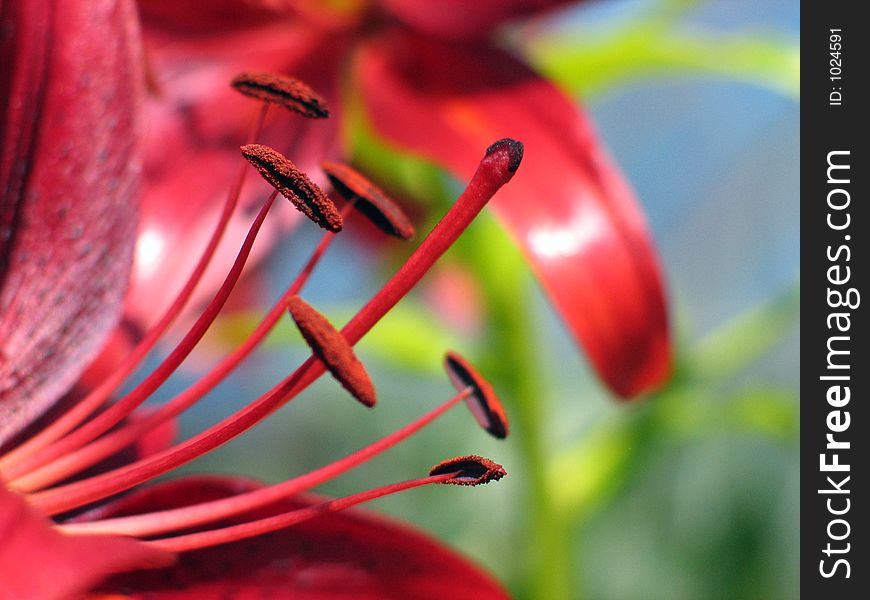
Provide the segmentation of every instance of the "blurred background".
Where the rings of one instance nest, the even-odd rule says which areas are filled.
[[[440,368],[444,350],[452,347],[469,357],[492,382],[507,406],[515,434],[501,443],[484,436],[460,408],[409,441],[318,491],[338,495],[418,475],[442,459],[471,452],[493,457],[507,467],[509,478],[481,489],[426,488],[375,502],[372,508],[424,528],[492,571],[519,598],[617,600],[656,599],[790,599],[799,597],[799,395],[799,3],[792,0],[613,0],[586,4],[505,31],[504,42],[581,101],[645,207],[663,261],[672,308],[676,353],[674,376],[660,392],[631,403],[617,402],[602,386],[540,292],[521,257],[492,216],[485,213],[422,285],[357,346],[380,392],[379,409],[366,412],[326,377],[251,433],[188,466],[185,470],[243,473],[273,481],[319,466],[384,435],[448,398],[453,390]],[[341,235],[312,279],[305,297],[340,325],[375,291],[410,251],[407,245]],[[314,228],[301,227],[282,243],[256,277],[260,306],[241,306],[223,317],[187,370],[163,388],[154,400],[165,399],[194,379],[198,369],[243,337],[270,301],[276,297],[319,238]],[[184,419],[182,435],[192,434],[256,396],[307,355],[293,326],[284,323],[261,352]],[[420,231],[432,223],[454,197],[459,184],[432,170],[377,151],[378,143],[361,130],[352,142],[362,163],[401,198],[414,198]]]

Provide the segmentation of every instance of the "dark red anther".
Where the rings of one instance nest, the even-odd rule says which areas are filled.
[[[313,89],[303,82],[291,77],[276,74],[259,72],[245,72],[236,76],[231,83],[232,87],[244,95],[266,102],[276,104],[309,118],[325,118],[329,116],[329,111],[325,102]]]
[[[473,486],[487,483],[498,480],[505,476],[506,472],[502,466],[488,459],[475,455],[457,457],[444,461],[432,467],[429,472],[430,476],[452,473],[456,473],[455,476],[443,482],[445,484],[464,485]]]
[[[458,392],[470,388],[471,392],[466,399],[467,406],[479,423],[484,429],[496,438],[503,439],[509,434],[509,424],[505,411],[491,385],[473,368],[471,364],[456,352],[451,351],[446,354],[444,366],[447,373]]]
[[[288,308],[293,319],[317,358],[321,360],[337,380],[358,400],[365,405],[371,407],[376,404],[376,395],[374,387],[364,367],[343,335],[331,325],[325,317],[297,296],[292,296],[288,302]]]
[[[382,230],[388,234],[406,240],[412,238],[416,232],[410,220],[397,203],[386,195],[382,190],[353,168],[343,164],[332,162],[322,162],[321,166],[335,189],[349,201],[354,201],[357,209]]]
[[[342,229],[343,221],[339,211],[325,193],[302,172],[287,158],[277,151],[267,146],[256,144],[249,144],[241,147],[242,154],[274,188],[289,200],[304,214],[321,227],[329,231],[337,232]]]

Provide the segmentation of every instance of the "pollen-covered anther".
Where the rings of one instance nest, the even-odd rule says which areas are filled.
[[[474,486],[499,480],[507,474],[502,466],[486,458],[474,455],[456,457],[442,462],[432,467],[429,472],[429,476],[441,475],[455,473],[453,477],[442,482],[446,484]]]
[[[407,216],[397,203],[388,196],[382,190],[353,168],[343,164],[332,162],[322,162],[321,166],[336,191],[349,201],[354,201],[357,209],[372,222],[387,234],[406,240],[412,238],[415,233],[415,228]]]
[[[324,229],[334,232],[340,231],[343,226],[343,220],[339,211],[326,194],[287,158],[277,151],[267,146],[256,144],[248,144],[241,147],[241,152],[244,157],[261,175],[267,181],[304,214]]]
[[[469,362],[456,352],[450,351],[445,356],[444,367],[451,381],[458,391],[472,390],[466,399],[467,406],[481,426],[494,437],[502,439],[508,435],[509,429],[509,423],[504,409],[491,385],[475,370]]]
[[[292,296],[288,302],[288,309],[297,326],[316,357],[321,360],[334,377],[358,400],[365,405],[370,407],[376,405],[376,391],[363,365],[356,356],[352,348],[343,335],[320,313],[297,296]]]
[[[325,101],[309,86],[303,82],[294,78],[278,74],[259,72],[243,72],[235,77],[231,83],[232,87],[242,94],[266,102],[276,104],[309,118],[321,119],[329,116],[329,111]]]
[[[519,141],[509,138],[504,138],[495,142],[488,147],[486,151],[486,157],[490,157],[498,153],[505,153],[508,159],[508,171],[512,173],[518,169],[524,154],[524,145]]]

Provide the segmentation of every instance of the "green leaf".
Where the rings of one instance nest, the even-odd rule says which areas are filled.
[[[800,283],[796,283],[779,295],[729,321],[701,340],[688,355],[686,368],[690,377],[708,382],[712,380],[721,381],[751,363],[777,343],[798,324],[800,315]]]
[[[659,398],[656,407],[656,427],[663,435],[675,440],[697,439],[714,436],[750,435],[783,441],[795,441],[799,428],[799,400],[796,392],[782,388],[760,384],[721,396],[716,396],[699,384],[691,384]]]
[[[614,419],[603,422],[587,432],[568,449],[558,454],[549,462],[547,470],[547,485],[554,506],[560,513],[575,521],[584,518],[604,503],[617,489],[628,473],[638,445],[638,431],[632,419]]]
[[[569,91],[587,98],[633,79],[680,75],[713,75],[758,86],[797,100],[800,93],[800,45],[796,39],[774,32],[763,31],[757,32],[721,33],[697,30],[679,30],[666,26],[657,20],[650,19],[634,23],[605,35],[590,35],[584,31],[569,36],[557,35],[535,39],[527,43],[525,49],[532,63],[546,75],[555,80]]]
[[[741,426],[747,430],[786,440],[796,440],[799,429],[799,400],[794,392],[786,390],[771,388],[748,390],[732,398],[730,403],[732,423]]]

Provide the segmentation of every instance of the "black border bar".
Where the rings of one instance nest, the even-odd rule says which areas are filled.
[[[870,541],[867,524],[869,482],[868,463],[870,357],[865,302],[870,302],[866,283],[870,260],[866,247],[870,234],[867,149],[870,144],[870,108],[865,81],[870,63],[867,52],[870,24],[857,13],[867,7],[863,2],[829,0],[803,3],[801,34],[802,53],[801,96],[801,247],[803,300],[801,318],[801,589],[803,598],[845,600],[870,598],[870,569],[866,549]]]

